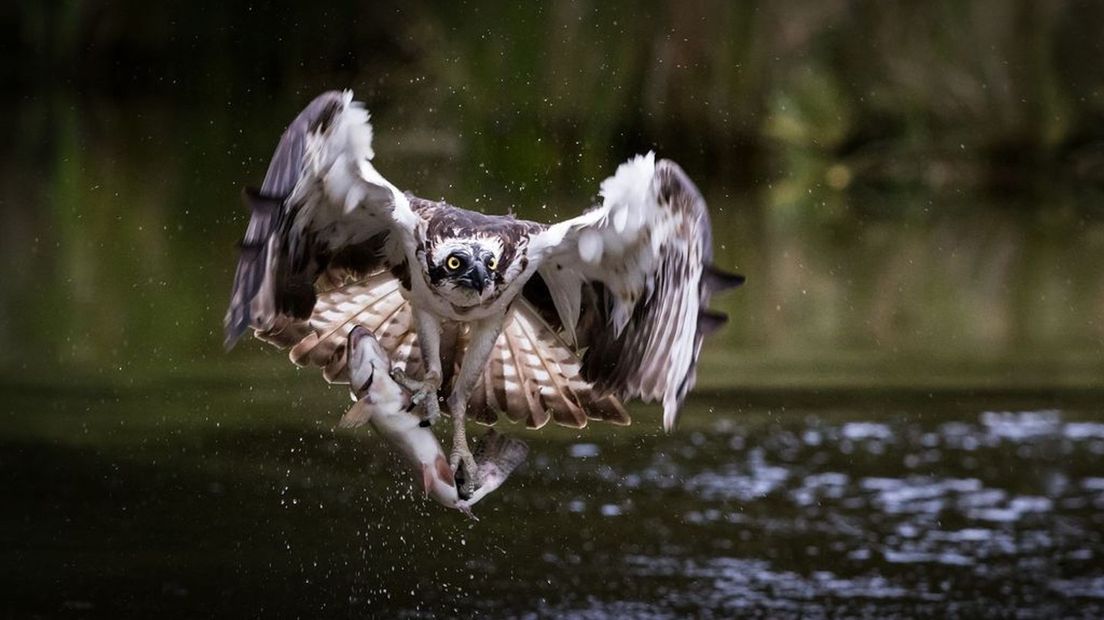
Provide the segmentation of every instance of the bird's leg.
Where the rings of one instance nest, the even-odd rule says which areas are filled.
[[[465,420],[466,416],[466,406],[449,407],[453,425],[453,440],[452,451],[450,455],[450,466],[455,473],[455,477],[459,485],[458,489],[461,499],[467,499],[471,497],[481,484],[476,463],[467,441]]]
[[[466,409],[471,393],[484,369],[493,346],[502,328],[502,319],[498,317],[471,322],[470,327],[470,338],[462,360],[458,376],[454,382],[447,403],[453,422],[453,443],[450,465],[463,481],[459,490],[462,498],[470,497],[481,484],[477,466],[467,441],[465,422],[466,418]]]
[[[421,425],[426,426],[436,423],[440,416],[440,409],[438,395],[442,380],[440,349],[441,326],[439,321],[428,312],[414,310],[415,327],[421,350],[424,370],[423,378],[419,381],[408,376],[404,371],[396,369],[391,372],[392,378],[406,389],[412,392],[411,401],[416,406],[420,404],[424,405],[425,416]]]
[[[424,404],[425,414],[421,426],[430,426],[436,423],[440,417],[440,409],[437,395],[439,390],[441,379],[440,375],[427,374],[426,378],[422,380],[412,379],[402,368],[393,368],[390,375],[402,388],[411,393],[411,402],[415,406]]]

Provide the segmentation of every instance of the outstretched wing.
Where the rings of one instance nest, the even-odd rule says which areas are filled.
[[[514,422],[524,422],[529,428],[540,428],[550,420],[564,426],[583,427],[590,418],[628,425],[630,418],[617,398],[599,392],[579,374],[582,364],[575,354],[538,315],[537,311],[522,299],[512,307],[469,404],[468,415],[483,424],[495,424],[499,412],[505,412]],[[282,318],[270,330],[257,332],[258,337],[280,347],[290,347],[290,359],[298,365],[320,367],[327,382],[347,383],[346,341],[353,328],[360,325],[372,331],[396,367],[415,377],[424,371],[410,304],[400,292],[400,282],[387,272],[379,272],[367,278],[345,284],[321,294],[309,320]],[[445,387],[452,380],[468,340],[464,326],[451,322],[442,337],[442,364]]]
[[[252,214],[243,242],[225,322],[225,345],[231,348],[249,326],[266,332],[282,321],[309,318],[316,301],[316,281],[328,270],[366,274],[380,267],[389,268],[401,263],[419,221],[406,196],[373,168],[372,129],[366,109],[352,98],[352,91],[331,91],[318,96],[296,117],[281,137],[260,190],[246,190],[246,200]]]
[[[721,273],[712,267],[712,234],[706,205],[695,185],[677,164],[666,159],[656,162],[652,153],[628,161],[600,185],[603,204],[580,216],[550,227],[530,241],[530,255],[540,261],[539,272],[562,323],[565,337],[586,350],[580,374],[598,387],[623,399],[636,398],[663,402],[665,430],[673,429],[682,402],[695,380],[695,369],[704,334],[722,325],[727,316],[706,309],[711,293],[742,283],[743,277]]]

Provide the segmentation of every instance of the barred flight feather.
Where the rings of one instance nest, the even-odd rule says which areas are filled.
[[[718,280],[734,286],[743,280],[712,269],[712,240],[707,208],[697,188],[676,164],[667,160],[656,161],[652,153],[629,160],[601,184],[602,204],[581,216],[549,227],[529,243],[533,253],[542,264],[540,273],[566,332],[584,352],[580,374],[600,391],[624,399],[635,398],[663,403],[665,430],[674,428],[683,399],[694,383],[696,365],[706,328],[723,322],[724,316],[705,308]],[[593,291],[584,299],[580,292]]]
[[[592,419],[624,425],[631,421],[618,399],[597,392],[581,375],[582,363],[571,348],[526,300],[519,299],[511,310],[471,398],[467,414],[478,422],[493,426],[501,412],[515,422],[524,422],[528,428],[539,429],[551,420],[561,425],[580,428]],[[269,330],[257,333],[258,338],[281,347],[291,347],[289,357],[296,365],[321,367],[325,379],[332,383],[348,383],[345,341],[354,327],[360,324],[373,332],[395,366],[416,377],[422,372],[422,358],[409,303],[403,296],[399,283],[389,272],[379,272],[363,280],[347,283],[320,294],[309,320],[285,319]],[[462,330],[442,337],[442,358],[446,386],[454,374],[467,340]]]

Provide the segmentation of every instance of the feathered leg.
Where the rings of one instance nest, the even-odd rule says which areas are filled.
[[[447,404],[453,421],[453,446],[450,463],[459,478],[463,478],[461,493],[464,498],[470,497],[481,484],[478,469],[467,441],[465,424],[466,408],[473,389],[484,370],[493,347],[501,331],[503,323],[502,318],[490,318],[471,323],[469,343],[462,360],[458,377],[454,382]],[[459,470],[462,463],[463,471]]]
[[[412,392],[411,400],[415,405],[424,404],[426,416],[425,423],[434,424],[440,416],[438,393],[443,379],[440,352],[441,326],[438,320],[427,312],[414,310],[415,328],[422,354],[424,371],[422,381],[417,381],[399,370],[393,370],[391,375],[394,380],[406,389]]]

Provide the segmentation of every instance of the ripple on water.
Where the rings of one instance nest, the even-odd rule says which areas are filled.
[[[1066,424],[1063,430],[1063,434],[1066,438],[1077,441],[1092,439],[1104,439],[1104,424],[1092,422],[1081,422],[1079,423],[1070,423]]]
[[[1080,487],[1085,490],[1092,491],[1104,492],[1104,478],[1098,477],[1089,477],[1081,480]]]
[[[848,422],[843,425],[840,434],[845,438],[854,441],[859,441],[871,439],[884,441],[888,441],[894,439],[894,434],[891,428],[887,425],[882,423],[866,422]]]
[[[995,412],[991,411],[982,413],[979,419],[986,433],[1001,439],[1020,442],[1043,437],[1055,435],[1060,431],[1061,417],[1059,412],[1055,410],[1043,410],[1041,411],[1004,412]]]
[[[723,609],[765,608],[779,610],[794,609],[795,602],[833,599],[915,599],[938,600],[941,596],[923,588],[911,589],[903,587],[880,575],[841,576],[836,571],[818,570],[805,574],[787,570],[780,570],[763,560],[732,557],[717,557],[704,560],[681,561],[670,558],[646,556],[630,556],[625,559],[630,573],[640,576],[657,577],[681,577],[697,581],[701,587],[678,593],[678,597],[691,596],[708,603],[709,607]],[[683,601],[671,600],[675,605]]]
[[[1059,579],[1051,580],[1048,585],[1050,589],[1064,596],[1069,597],[1100,599],[1104,599],[1104,576],[1090,576],[1068,579]]]
[[[719,471],[707,471],[694,475],[686,481],[686,488],[699,494],[706,500],[729,500],[750,501],[764,497],[781,487],[789,477],[789,470],[781,466],[771,466],[760,462],[748,467],[732,467]]]
[[[937,513],[944,509],[955,495],[976,493],[984,490],[981,481],[973,478],[965,479],[948,478],[942,479],[927,477],[912,477],[910,478],[865,478],[860,481],[860,489],[874,492],[873,504],[889,514],[912,513]]]
[[[592,458],[598,456],[600,453],[600,448],[597,444],[591,443],[574,443],[569,448],[569,455],[573,458]]]
[[[902,423],[853,421],[831,424],[815,418],[805,419],[806,427],[769,428],[766,437],[736,424],[719,427],[712,436],[696,435],[683,446],[650,456],[648,464],[628,471],[588,469],[593,477],[626,489],[662,489],[664,499],[681,492],[693,496],[692,504],[677,512],[682,525],[699,532],[708,543],[696,557],[628,556],[628,571],[637,576],[688,580],[691,585],[659,589],[658,609],[723,609],[718,615],[739,615],[753,609],[770,616],[819,616],[834,608],[825,601],[860,600],[855,609],[918,610],[976,609],[997,615],[1017,608],[1017,596],[1041,597],[1039,590],[1093,600],[1104,597],[1104,579],[1095,568],[1084,579],[1076,573],[1102,555],[1097,517],[1086,512],[1104,510],[1104,476],[1079,476],[1054,459],[1054,454],[1092,454],[1092,445],[1104,442],[1104,423],[1066,422],[1058,411],[984,412],[967,421]],[[567,507],[615,519],[634,505],[614,499],[588,505],[579,497]],[[567,608],[597,617],[636,608],[631,602],[591,603]],[[978,588],[1002,591],[1003,607],[975,606]],[[593,444],[577,444],[568,449],[572,458],[598,456]],[[1063,579],[1054,579],[1054,558],[1064,561]],[[869,607],[874,600],[894,603]]]

